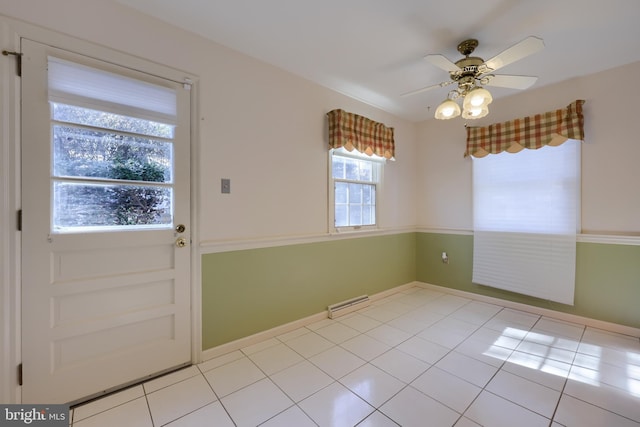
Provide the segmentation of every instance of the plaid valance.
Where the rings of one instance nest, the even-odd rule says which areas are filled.
[[[486,127],[467,127],[467,145],[465,156],[483,157],[489,154],[495,154],[505,151],[513,153],[518,152],[525,148],[530,149],[537,149],[546,145],[557,146],[569,139],[584,140],[584,119],[582,110],[583,100],[577,100],[570,104],[566,108],[500,123],[490,125]]]
[[[340,109],[336,109],[327,113],[329,129],[329,148],[338,148],[343,147],[349,151],[356,150],[370,156],[374,154],[381,157],[388,159],[394,158],[395,154],[394,132],[393,128],[387,127],[381,123],[373,121],[365,117],[344,111]]]

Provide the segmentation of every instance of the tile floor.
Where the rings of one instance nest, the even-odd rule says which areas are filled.
[[[454,426],[458,427],[529,426],[640,427],[640,339],[625,336],[417,287],[393,295],[366,308],[335,320],[326,319],[294,331],[156,379],[73,409],[72,427],[246,426],[293,427],[318,426]]]

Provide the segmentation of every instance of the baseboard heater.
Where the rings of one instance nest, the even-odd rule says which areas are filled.
[[[358,297],[357,297],[344,301],[334,304],[328,306],[328,317],[332,319],[352,312],[368,306],[370,302],[368,295],[363,295]]]

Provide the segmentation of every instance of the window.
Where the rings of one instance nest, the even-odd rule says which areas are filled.
[[[176,94],[172,89],[56,58],[49,57],[49,96],[51,115],[52,156],[51,181],[53,198],[52,213],[52,230],[58,233],[153,228],[171,228],[173,220],[173,143],[176,115]]]
[[[329,218],[333,220],[334,229],[358,229],[364,227],[375,227],[377,223],[377,205],[379,193],[379,186],[384,160],[377,156],[368,156],[361,154],[356,151],[349,152],[342,148],[330,150],[330,161],[331,173],[330,186],[332,213]]]
[[[502,152],[473,160],[474,257],[473,262],[473,282],[567,304],[574,304],[576,234],[579,227],[580,161],[580,141],[569,140],[558,146],[545,146],[537,150],[525,149],[517,153]]]

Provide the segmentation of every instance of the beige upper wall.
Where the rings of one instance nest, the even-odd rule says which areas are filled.
[[[328,232],[327,183],[328,163],[325,113],[336,107],[372,118],[396,129],[397,161],[387,163],[380,220],[383,227],[394,228],[411,227],[416,224],[416,164],[415,147],[417,126],[370,106],[147,16],[114,2],[97,0],[0,0],[0,14],[15,18],[191,73],[199,77],[199,129],[200,191],[198,197],[200,221],[200,237],[203,242],[323,234]],[[231,195],[220,194],[220,178],[231,178]]]
[[[469,123],[473,125],[485,125],[562,108],[576,99],[585,99],[585,142],[582,149],[582,233],[640,235],[640,198],[638,188],[640,173],[637,161],[640,156],[640,139],[637,131],[634,105],[640,97],[639,85],[626,84],[631,76],[640,75],[640,62],[538,89],[533,88],[508,98],[494,101],[490,107],[490,114],[484,119]],[[459,118],[447,121],[430,120],[419,124],[418,156],[420,160],[418,171],[418,225],[429,228],[472,229],[472,187],[471,174],[472,160],[463,158],[466,140],[465,122]]]

